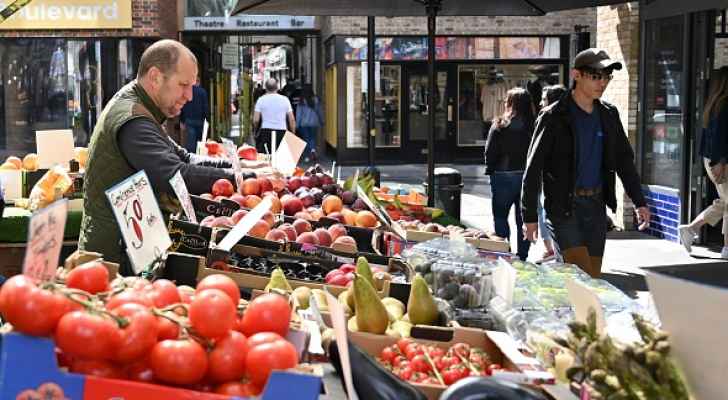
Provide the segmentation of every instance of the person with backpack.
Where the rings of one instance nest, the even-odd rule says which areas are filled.
[[[320,99],[313,93],[312,85],[308,84],[303,86],[302,97],[296,110],[296,115],[295,119],[297,124],[297,129],[300,133],[300,136],[306,141],[307,145],[304,154],[304,162],[308,162],[317,158],[316,153],[316,147],[318,132],[324,121],[321,109],[321,104]]]

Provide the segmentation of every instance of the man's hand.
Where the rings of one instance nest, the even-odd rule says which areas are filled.
[[[524,226],[524,238],[530,242],[535,243],[538,237],[538,223],[525,223]]]
[[[650,211],[648,207],[643,206],[636,209],[637,216],[639,225],[637,230],[642,231],[648,227],[650,223],[651,215]]]
[[[714,165],[710,167],[711,171],[711,175],[712,175],[717,185],[725,182],[726,178],[726,164],[721,162]]]

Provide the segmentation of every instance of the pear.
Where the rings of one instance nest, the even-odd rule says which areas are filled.
[[[401,337],[405,338],[410,337],[410,333],[413,326],[411,323],[404,321],[400,320],[393,323],[392,323],[389,329],[395,331],[399,333]]]
[[[293,290],[286,278],[284,273],[280,267],[278,267],[271,273],[271,277],[268,283],[265,288],[265,292],[269,292],[274,289],[287,292],[291,292]]]
[[[354,315],[354,310],[349,306],[350,302],[353,303],[353,297],[350,291],[348,290],[344,290],[346,291],[343,291],[339,294],[338,299],[339,303],[343,306],[344,310],[350,315]]]
[[[355,273],[360,275],[368,281],[373,288],[377,287],[376,283],[374,279],[372,271],[366,258],[360,255],[357,260],[356,269]]]
[[[359,330],[357,322],[356,316],[350,317],[347,323],[347,327],[348,331],[354,332],[358,332]]]
[[[324,291],[320,289],[312,289],[311,294],[315,297],[319,312],[325,312],[329,311],[328,307],[328,303],[326,295]]]
[[[399,300],[395,298],[391,297],[385,297],[383,298],[382,299],[382,303],[386,306],[384,307],[390,306],[398,308],[402,310],[402,314],[404,314],[405,310],[405,305]]]
[[[362,332],[367,332],[377,334],[384,334],[389,324],[389,317],[387,311],[373,286],[363,277],[356,273],[353,282],[356,315],[355,316],[358,329]]]
[[[295,289],[292,294],[297,300],[298,304],[301,309],[309,309],[309,301],[311,294],[311,289],[305,286],[300,286]]]
[[[411,290],[407,307],[407,312],[410,322],[415,325],[434,325],[438,320],[438,309],[433,296],[425,280],[420,274],[416,274],[411,286]]]
[[[390,322],[394,322],[401,319],[404,315],[404,310],[390,304],[385,304],[385,307],[387,311],[389,316]]]
[[[348,293],[346,296],[346,301],[348,306],[352,312],[352,314],[356,313],[356,308],[354,298],[354,293],[353,284],[347,288],[346,292]]]

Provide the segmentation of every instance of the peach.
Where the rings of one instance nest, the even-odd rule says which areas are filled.
[[[287,235],[287,239],[290,241],[295,241],[298,235],[297,231],[296,230],[291,224],[285,223],[280,225],[277,229],[282,231]]]
[[[314,231],[318,239],[319,244],[322,246],[326,246],[326,247],[330,246],[332,242],[332,238],[328,231],[324,228],[319,228]]]
[[[248,233],[249,237],[250,236],[261,238],[265,238],[270,230],[270,225],[264,220],[258,220]]]
[[[342,236],[347,236],[348,234],[347,230],[343,224],[334,224],[334,225],[329,226],[328,231],[331,237],[332,241],[334,241],[338,238]]]
[[[285,195],[282,201],[283,208],[285,215],[293,216],[298,212],[303,210],[303,205],[300,199],[293,196],[286,198]]]
[[[343,214],[340,212],[334,212],[325,216],[328,218],[334,219],[342,223],[346,222],[345,221]]]
[[[375,215],[370,211],[364,210],[356,214],[356,218],[355,220],[356,226],[371,228],[375,227],[377,224],[377,219]]]
[[[333,245],[337,245],[338,244],[353,248],[354,251],[357,251],[357,246],[356,242],[352,237],[348,236],[341,236],[334,240]]]
[[[265,238],[266,240],[282,242],[286,242],[288,239],[288,235],[283,230],[279,229],[272,229],[266,234]]]
[[[308,220],[312,220],[312,217],[310,213],[306,211],[299,211],[293,216],[296,218]]]
[[[255,195],[248,195],[246,196],[245,197],[245,207],[252,209],[260,203],[262,202],[262,200],[259,196]]]
[[[236,210],[232,215],[231,217],[230,217],[234,224],[236,224],[243,218],[247,215],[248,211],[246,210]]]
[[[266,211],[268,212],[265,212],[262,218],[265,221],[270,225],[268,226],[273,226],[274,222],[274,216],[272,212],[270,211]]]
[[[347,225],[354,226],[356,225],[357,213],[349,209],[344,208],[341,212],[344,218],[344,223]]]
[[[312,232],[302,232],[304,233],[300,234],[296,240],[297,243],[305,243],[317,245],[319,244],[317,235]]]
[[[269,198],[271,201],[271,206],[270,211],[275,214],[279,214],[281,212],[282,208],[282,204],[277,195],[268,195],[263,198]]]
[[[319,221],[324,215],[323,211],[320,209],[317,208],[310,211],[311,220],[315,221]]]
[[[342,211],[343,207],[343,202],[338,196],[334,195],[327,195],[323,200],[321,208],[326,215],[336,212]]]
[[[304,232],[310,232],[312,231],[312,227],[310,223],[307,220],[303,219],[296,219],[293,223],[293,227],[294,227],[298,235],[299,235]]]
[[[5,162],[13,164],[15,167],[15,169],[21,169],[23,168],[23,164],[22,160],[18,157],[14,156],[11,156],[7,158]]]
[[[28,153],[23,159],[22,165],[24,169],[25,169],[29,171],[36,171],[39,167],[39,162],[38,155],[34,153]]]
[[[272,184],[268,178],[264,177],[258,177],[257,180],[259,193],[268,192],[268,191],[272,191],[273,187]]]
[[[235,202],[242,207],[245,207],[245,196],[242,195],[238,193],[233,193],[228,199]]]
[[[257,196],[260,192],[260,187],[257,178],[248,178],[243,181],[242,190],[242,194],[247,195],[255,195]]]

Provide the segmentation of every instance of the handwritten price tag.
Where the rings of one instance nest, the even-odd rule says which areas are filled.
[[[196,215],[188,190],[179,170],[178,170],[172,178],[170,178],[170,184],[175,192],[181,203],[183,209],[189,221],[195,224],[198,223]]]
[[[68,199],[62,199],[33,214],[30,221],[28,239],[28,243],[23,266],[23,274],[30,277],[43,281],[52,279],[59,264],[59,258],[63,240],[68,208]]]
[[[109,189],[105,193],[110,203],[123,237],[131,263],[136,274],[143,272],[171,246],[171,240],[165,225],[163,217],[147,176],[144,171],[140,171]]]

